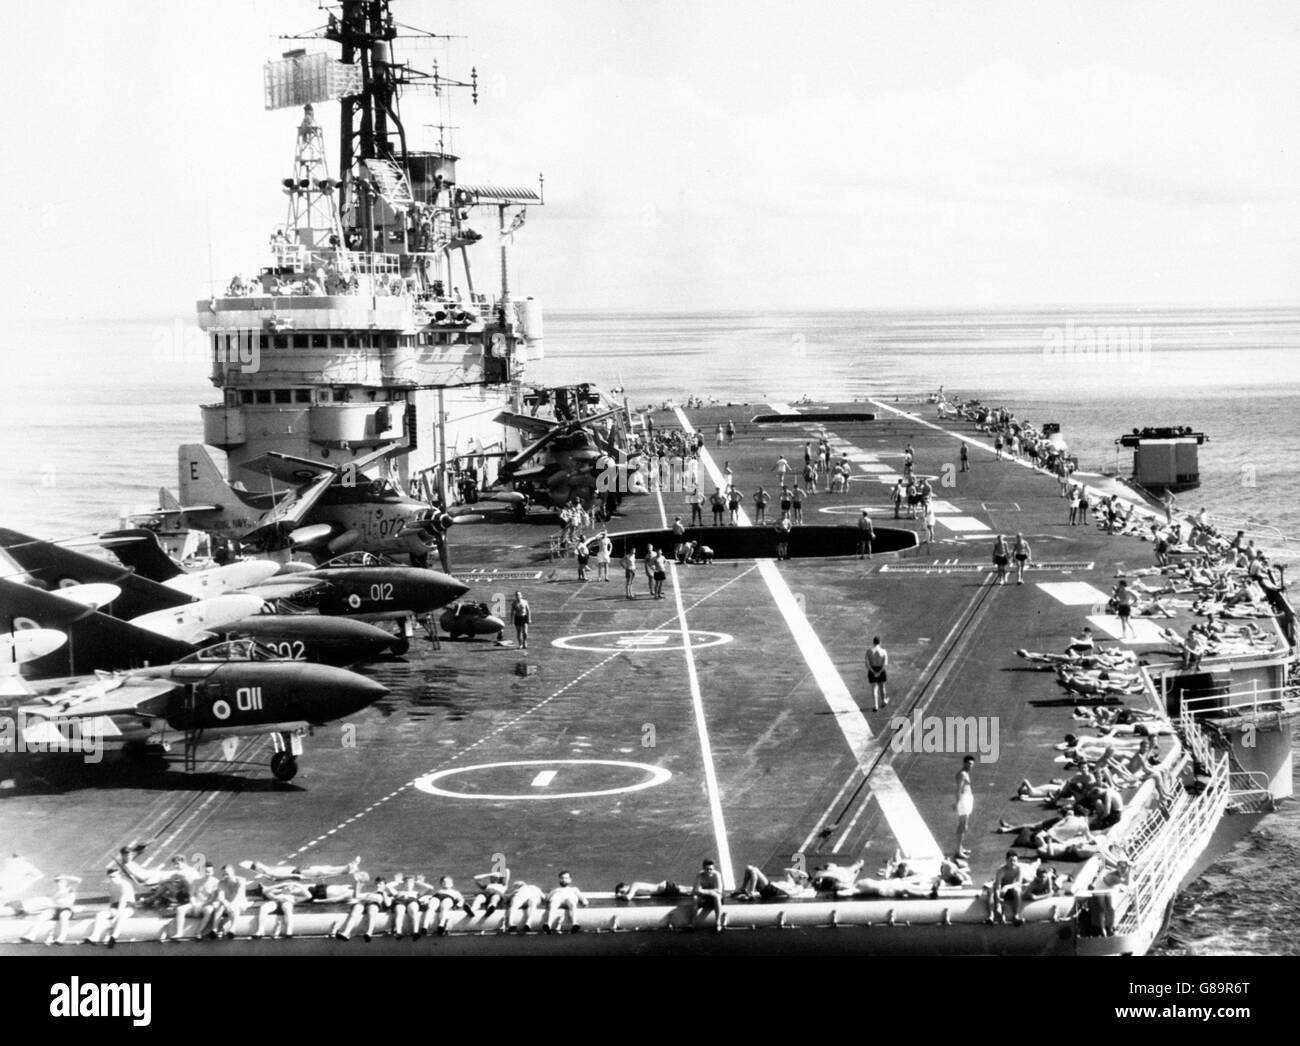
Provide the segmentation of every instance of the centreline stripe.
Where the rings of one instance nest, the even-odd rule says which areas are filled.
[[[720,795],[704,711],[702,695],[675,562],[670,560],[669,565],[678,621],[686,663],[688,679],[705,777],[706,790],[718,853],[717,859],[724,889],[730,891],[736,888],[730,851],[720,799]],[[666,515],[661,492],[656,492],[662,525],[667,528]]]
[[[876,742],[865,718],[773,560],[758,559],[757,566],[787,624],[862,772],[869,777],[870,787],[902,851],[910,857],[939,856],[942,851],[891,765],[880,765],[871,773],[872,761],[881,749],[881,742]],[[700,458],[717,486],[721,486],[723,476],[706,450],[701,449]],[[676,415],[688,435],[694,431],[684,413],[677,407]],[[740,513],[741,526],[751,526],[750,521],[743,508]]]

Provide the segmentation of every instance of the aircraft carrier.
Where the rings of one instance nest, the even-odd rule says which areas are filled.
[[[711,491],[729,467],[740,490],[776,489],[778,456],[801,462],[803,443],[824,437],[853,464],[848,493],[812,493],[790,538],[789,559],[774,559],[776,534],[746,505],[738,525],[690,529],[716,552],[712,564],[669,565],[662,599],[653,599],[640,572],[627,599],[616,557],[609,582],[577,580],[573,556],[557,550],[555,514],[502,512],[454,532],[453,569],[489,604],[522,592],[534,610],[527,650],[479,639],[418,639],[406,656],[366,670],[393,691],[376,706],[307,739],[302,772],[291,784],[274,783],[264,768],[266,738],[243,743],[233,755],[211,745],[193,773],[141,769],[110,757],[94,768],[59,756],[6,756],[3,831],[39,869],[80,874],[90,895],[119,845],[149,839],[152,857],[202,854],[213,860],[343,864],[358,856],[372,874],[452,875],[461,886],[502,862],[521,879],[549,888],[566,868],[592,902],[578,917],[589,933],[553,938],[500,935],[500,914],[421,943],[377,937],[371,949],[461,952],[668,950],[1057,953],[1144,952],[1158,936],[1176,890],[1290,792],[1290,729],[1296,699],[1286,688],[1289,619],[1257,618],[1268,639],[1247,652],[1206,659],[1193,679],[1150,618],[1136,619],[1136,638],[1125,639],[1104,606],[1118,574],[1152,566],[1152,542],[1069,522],[1056,477],[1023,461],[998,460],[990,440],[966,420],[941,420],[925,396],[835,405],[752,404],[644,413],[640,426],[705,433],[700,486]],[[1134,859],[1132,893],[1114,937],[1090,930],[1087,881],[1097,863],[1057,862],[1077,888],[1030,909],[1024,926],[987,925],[985,890],[1008,845],[997,823],[1038,820],[1044,811],[1014,798],[1023,779],[1039,784],[1064,773],[1058,742],[1082,729],[1072,715],[1081,698],[1017,655],[1016,650],[1060,651],[1089,624],[1104,645],[1134,650],[1143,666],[1142,686],[1124,704],[1172,714],[1162,744],[1165,798],[1136,792],[1110,838]],[[923,864],[955,849],[954,783],[964,750],[976,755],[968,846],[974,883],[930,900],[727,903],[727,933],[684,934],[690,901],[619,905],[611,894],[616,882],[692,882],[703,858],[715,859],[729,890],[752,864],[772,875],[787,867],[863,862],[868,877],[900,853]],[[121,950],[355,950],[368,945],[327,939],[342,917],[299,909],[298,941],[156,942],[162,918],[140,919],[139,941]],[[626,497],[608,528],[616,547],[662,545],[674,517],[691,518],[680,489]],[[895,519],[890,494],[908,445],[936,490],[934,540],[926,546],[921,520]],[[1023,534],[1033,553],[1024,584],[996,584],[990,551],[995,534]],[[863,656],[875,635],[889,652],[888,708],[873,713]],[[982,724],[954,751],[913,729],[929,722]],[[856,556],[857,519],[867,507],[877,527],[872,559]],[[1182,609],[1157,624],[1185,632],[1193,617]],[[734,421],[735,440],[716,447],[714,432]],[[960,444],[968,445],[969,472],[958,468]]]
[[[509,284],[506,247],[539,190],[464,183],[448,150],[408,151],[394,93],[419,77],[389,46],[400,35],[383,2],[350,0],[319,35],[342,46],[343,62],[293,51],[267,68],[267,108],[301,107],[286,226],[271,239],[272,263],[198,304],[223,399],[203,408],[205,443],[227,452],[228,484],[202,456],[182,448],[181,499],[165,498],[158,514],[179,540],[197,527],[323,557],[352,549],[435,538],[448,569],[505,625],[505,638],[417,635],[401,654],[362,668],[391,692],[357,715],[305,737],[300,774],[283,781],[267,772],[272,736],[206,745],[167,766],[110,755],[94,765],[68,755],[0,752],[0,838],[46,877],[11,898],[39,896],[57,872],[81,877],[78,940],[119,848],[141,842],[151,868],[170,860],[346,866],[356,858],[370,875],[451,876],[469,895],[473,876],[498,871],[548,890],[567,869],[590,902],[563,936],[504,933],[503,916],[453,912],[444,937],[335,940],[347,905],[301,904],[294,941],[253,941],[247,916],[233,941],[162,940],[169,919],[142,911],[122,929],[119,953],[391,952],[416,953],[804,952],[1097,954],[1146,952],[1160,936],[1176,891],[1291,792],[1291,728],[1300,705],[1287,680],[1296,628],[1284,591],[1258,592],[1254,632],[1189,666],[1169,637],[1202,620],[1182,600],[1170,617],[1136,619],[1131,637],[1106,607],[1118,576],[1152,567],[1155,546],[1140,533],[1155,506],[1139,506],[1126,534],[1070,523],[1058,478],[1024,460],[1005,460],[990,433],[918,389],[877,401],[832,404],[738,403],[625,411],[624,423],[572,444],[591,402],[549,416],[521,379],[528,353],[540,348],[540,313]],[[1122,705],[1150,715],[1161,758],[1158,773],[1128,791],[1107,847],[1132,863],[1120,890],[1100,858],[1055,863],[1070,882],[1025,908],[1023,925],[992,922],[988,888],[1010,840],[997,826],[1043,819],[1043,808],[1016,799],[1022,783],[1065,777],[1063,737],[1090,733],[1075,708]],[[639,570],[627,597],[617,559],[626,547],[675,550],[674,518],[691,519],[684,482],[632,482],[649,468],[597,463],[656,433],[703,434],[697,478],[705,496],[731,482],[746,495],[734,522],[689,527],[685,538],[712,549],[709,563],[668,563],[660,599]],[[778,458],[800,469],[804,447],[824,440],[852,474],[848,491],[811,493],[779,559],[776,530],[753,519],[756,487],[779,490]],[[609,580],[581,579],[553,508],[595,496],[601,472],[622,490],[607,528],[615,550]],[[745,903],[731,897],[751,866],[772,877],[833,866],[878,883],[861,895]],[[1059,654],[1084,627],[1138,660],[1117,680],[1087,676],[1070,691],[1018,650]],[[704,859],[715,860],[726,905],[691,934],[693,902],[670,894],[620,904],[616,883],[692,885]],[[501,286],[491,297],[469,283],[470,212],[479,205],[497,209]],[[934,533],[896,514],[891,495],[908,455],[933,488]],[[1022,583],[997,584],[991,556],[996,535],[1022,535],[1033,553]],[[331,177],[311,100],[341,100],[341,182]],[[864,658],[874,636],[888,650],[888,707],[873,711]],[[0,953],[46,953],[19,940],[32,915],[0,915]],[[514,644],[508,610],[517,591],[533,608],[527,649]],[[957,838],[958,776],[967,753],[973,809],[965,837]],[[893,877],[900,856],[934,888],[904,899]],[[968,848],[969,882],[942,880],[940,860]],[[379,459],[388,474],[359,492],[348,466]],[[456,505],[457,492],[504,486],[513,498]],[[859,519],[866,508],[877,530],[870,559],[858,556]],[[1098,475],[1084,478],[1092,495],[1142,499]],[[452,527],[457,506],[482,520]],[[410,518],[409,509],[437,505],[436,517]],[[281,501],[288,482],[314,492]]]

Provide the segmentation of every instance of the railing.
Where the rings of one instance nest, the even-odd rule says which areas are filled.
[[[1124,906],[1117,912],[1114,930],[1116,934],[1145,934],[1153,939],[1180,884],[1208,843],[1230,801],[1230,769],[1228,756],[1216,750],[1185,704],[1177,724],[1184,750],[1161,766],[1158,783],[1160,803],[1149,806],[1145,819],[1133,824],[1117,842],[1131,863],[1125,894],[1115,902]],[[1189,754],[1201,769],[1203,787],[1193,796],[1182,782]],[[1147,692],[1154,703],[1159,692],[1145,668],[1142,673]]]
[[[1127,891],[1127,904],[1116,920],[1115,932],[1119,934],[1143,932],[1154,936],[1180,884],[1206,846],[1227,807],[1229,797],[1227,759],[1221,756],[1212,760],[1204,789],[1193,797],[1179,782],[1160,825],[1147,839],[1140,855],[1133,856]],[[1193,723],[1192,733],[1200,732]]]
[[[1250,688],[1218,694],[1209,694],[1197,697],[1185,697],[1181,699],[1182,716],[1186,718],[1213,714],[1218,717],[1255,717],[1265,714],[1300,715],[1300,692],[1293,687],[1287,686],[1260,688],[1257,680],[1251,680]]]

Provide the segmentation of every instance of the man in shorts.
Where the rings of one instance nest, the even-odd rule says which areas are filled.
[[[723,928],[722,909],[723,902],[722,879],[712,859],[704,859],[701,870],[697,875],[693,893],[695,904],[692,922],[692,928],[698,928],[701,914],[710,911],[715,914],[715,932],[721,932]]]
[[[863,508],[858,523],[859,532],[857,546],[857,552],[860,559],[864,557],[872,558],[872,547],[875,536],[874,526],[867,509]]]
[[[567,870],[559,872],[558,885],[547,897],[547,911],[543,929],[547,933],[553,933],[562,929],[566,911],[569,918],[571,932],[576,933],[582,929],[577,925],[576,910],[580,907],[587,907],[589,903],[581,891],[573,882],[572,874]],[[558,913],[558,919],[553,920],[554,913]]]
[[[880,636],[875,636],[872,644],[865,657],[868,681],[872,689],[873,711],[879,711],[882,704],[887,707],[889,703],[886,692],[888,654],[881,644]]]
[[[634,549],[629,544],[620,562],[624,572],[625,588],[625,595],[627,599],[632,600],[636,598],[632,588],[636,577],[637,566]]]
[[[511,608],[513,622],[516,629],[518,645],[520,649],[527,649],[528,631],[531,620],[531,608],[520,592],[516,591]]]

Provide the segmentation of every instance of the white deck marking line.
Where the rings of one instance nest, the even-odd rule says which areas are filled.
[[[706,789],[717,848],[717,861],[724,889],[730,891],[736,888],[731,855],[720,798],[720,794],[703,705],[703,700],[675,562],[669,559],[669,569],[685,659],[692,704],[705,776]],[[662,526],[667,527],[666,515],[661,491],[656,493]]]
[[[939,525],[955,532],[982,533],[992,533],[991,528],[974,517],[958,515],[959,516],[937,516],[936,521]]]
[[[1105,593],[1086,582],[1037,582],[1037,587],[1061,603],[1068,606],[1095,606],[1105,604],[1108,598]]]
[[[554,778],[558,775],[558,771],[552,770],[540,771],[531,782],[531,787],[538,788],[542,788],[550,785]]]
[[[864,716],[773,560],[759,558],[757,565],[798,647],[863,773],[868,774],[873,759],[880,749]],[[869,785],[902,851],[911,857],[940,856],[942,851],[892,766],[881,764],[869,776]],[[700,458],[715,483],[721,486],[722,476],[708,451],[701,449]],[[694,431],[684,413],[677,408],[678,420],[689,435]],[[740,515],[741,526],[751,526],[750,520],[742,508]]]

